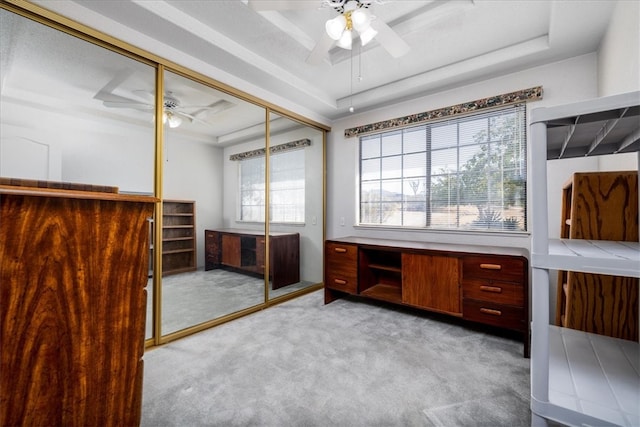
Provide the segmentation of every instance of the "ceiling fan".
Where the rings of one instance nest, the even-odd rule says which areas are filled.
[[[230,108],[234,106],[234,104],[223,99],[217,101],[209,105],[204,106],[184,105],[181,102],[172,92],[168,91],[163,98],[163,123],[167,123],[169,127],[174,128],[180,126],[185,118],[190,122],[197,122],[211,126],[209,123],[197,117],[200,114],[206,111],[210,114],[217,113]],[[112,94],[109,95],[109,99],[103,99],[103,105],[110,108],[129,108],[139,110],[155,110],[155,102],[153,94],[145,91],[135,90],[134,93],[142,98],[146,98],[146,102],[142,102]]]
[[[339,14],[325,23],[325,31],[307,59],[308,63],[315,64],[320,63],[331,48],[335,45],[342,48],[350,50],[354,39],[357,35],[362,47],[375,38],[381,46],[395,58],[403,56],[409,51],[409,46],[396,32],[384,22],[371,14],[369,8],[373,3],[382,4],[384,0],[321,0],[319,5],[314,1],[260,0],[248,0],[249,7],[256,11],[316,9],[320,7],[331,7]]]
[[[213,125],[197,116],[205,114],[210,115],[232,108],[235,104],[224,99],[220,99],[208,105],[183,105],[179,99],[171,91],[167,91],[163,97],[163,123],[167,123],[169,127],[174,128],[180,126],[186,118],[190,123],[197,122],[209,126]],[[128,76],[131,73],[122,73],[122,75],[118,75],[97,92],[94,98],[100,100],[104,106],[111,108],[125,108],[146,111],[153,111],[155,108],[155,97],[153,93],[142,90],[133,90],[131,93],[140,99],[134,99],[119,95],[113,93]]]

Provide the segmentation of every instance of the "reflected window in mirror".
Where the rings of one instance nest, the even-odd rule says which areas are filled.
[[[305,213],[305,151],[302,149],[286,150],[281,151],[271,154],[269,166],[271,179],[269,192],[270,204],[270,223],[304,223]],[[264,222],[265,206],[264,194],[265,182],[264,159],[248,158],[239,162],[240,186],[239,190],[241,203],[239,221],[249,221]]]

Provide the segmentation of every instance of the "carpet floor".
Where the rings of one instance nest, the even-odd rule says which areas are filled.
[[[317,291],[242,318],[150,350],[144,356],[145,363],[142,426],[522,426],[530,425],[529,396],[529,360],[522,357],[522,342],[517,339],[485,332],[480,328],[446,317],[348,298],[324,306],[322,291]]]
[[[264,303],[264,279],[221,269],[206,271],[200,269],[195,271],[165,276],[162,280],[162,334],[168,334],[257,305]],[[301,281],[275,290],[269,288],[269,298],[274,298],[314,285],[307,281]],[[151,319],[153,299],[152,284],[151,279],[147,288],[147,319]],[[152,321],[148,320],[146,324],[146,338],[152,338]]]

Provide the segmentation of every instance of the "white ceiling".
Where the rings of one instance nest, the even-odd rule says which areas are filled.
[[[395,59],[375,40],[360,51],[355,45],[351,52],[334,47],[320,64],[314,66],[305,61],[323,34],[325,21],[338,13],[331,8],[321,6],[321,0],[291,0],[291,3],[311,2],[319,6],[308,10],[254,11],[244,0],[193,1],[189,0],[122,0],[62,1],[38,0],[37,4],[90,25],[100,18],[102,29],[135,45],[137,40],[155,40],[159,56],[167,45],[188,56],[211,65],[229,75],[284,98],[330,120],[346,116],[351,105],[359,112],[538,65],[596,51],[606,30],[615,2],[611,1],[543,0],[436,0],[430,1],[388,0],[370,7],[374,16],[389,25],[410,47],[409,53]],[[131,29],[124,35],[122,28]]]

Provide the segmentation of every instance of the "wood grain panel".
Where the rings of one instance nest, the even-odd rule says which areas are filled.
[[[211,270],[219,267],[221,262],[221,234],[214,231],[209,230],[205,230],[205,271]]]
[[[564,314],[565,326],[574,329],[636,341],[639,339],[638,315],[638,307],[639,281],[635,278],[579,273],[571,273],[569,277],[567,301],[571,301]]]
[[[300,247],[300,240],[298,232],[285,236],[269,236],[270,249],[269,253],[270,259],[269,264],[273,291],[274,290],[300,281],[300,261],[299,257]],[[258,268],[264,269],[265,259],[264,253],[265,245],[265,239],[259,237],[256,241],[256,251]]]
[[[637,172],[598,172],[596,173],[575,173],[573,179],[573,197],[571,211],[570,238],[598,240],[631,241],[638,241],[638,187]]]
[[[1,194],[0,200],[0,341],[2,345],[0,387],[0,425],[66,425],[71,426],[106,425],[138,425],[140,420],[146,303],[145,285],[147,281],[149,224],[146,219],[153,214],[153,203],[71,199],[59,197],[39,197]]]
[[[446,256],[414,254],[402,253],[402,298],[404,303],[448,313],[461,314],[460,275],[460,262],[458,258]]]
[[[612,172],[584,172],[574,173],[563,189],[562,238],[625,241],[638,241],[638,171],[614,171]],[[593,333],[637,341],[639,336],[638,313],[638,279],[602,275],[559,271],[558,276],[556,316],[556,324]]]
[[[221,238],[222,242],[222,252],[221,256],[223,265],[227,265],[233,267],[241,267],[241,253],[240,236],[235,236],[231,235],[223,234]]]

